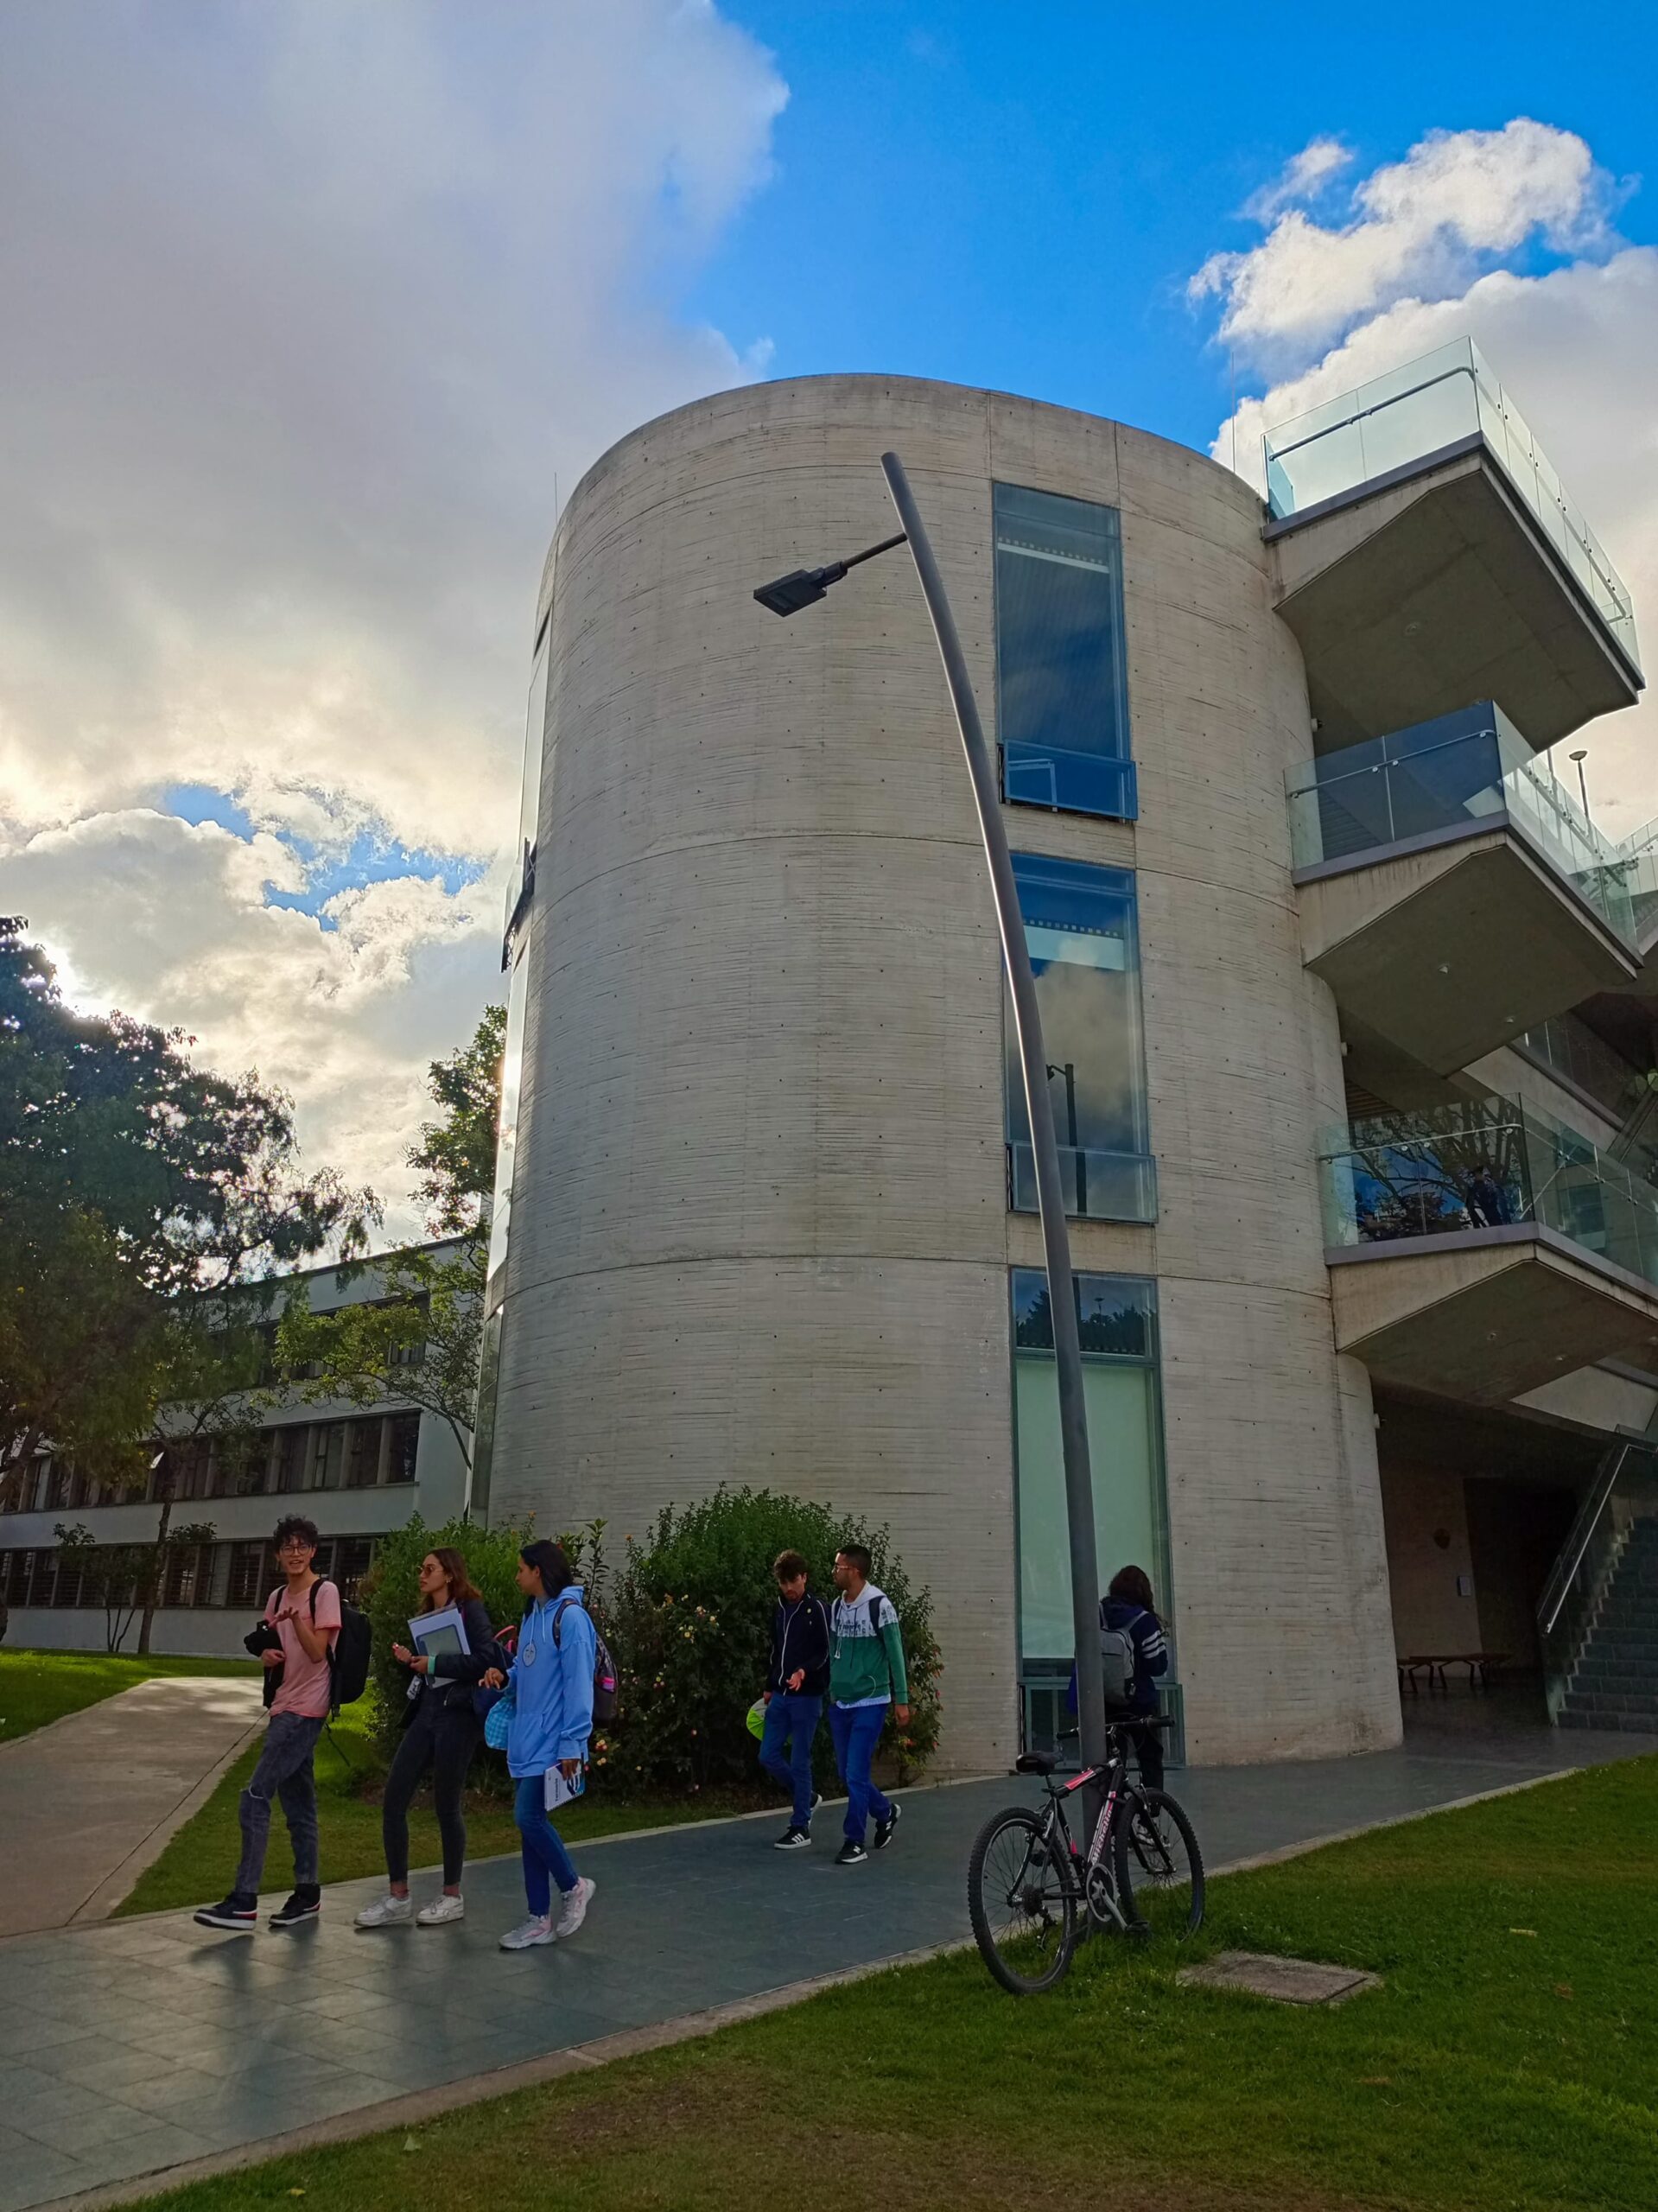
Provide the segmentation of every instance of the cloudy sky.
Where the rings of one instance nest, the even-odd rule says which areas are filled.
[[[879,367],[996,385],[1109,412],[1255,467],[1261,423],[1471,330],[1512,391],[1626,578],[1658,652],[1658,176],[1649,10],[1610,5],[1585,30],[1523,0],[1493,26],[1412,4],[1301,45],[1300,11],[1261,10],[1244,52],[1238,10],[1198,4],[1133,27],[1098,3],[1011,10],[994,0],[8,0],[0,27],[0,907],[28,914],[78,999],[185,1026],[214,1064],[257,1069],[295,1093],[308,1154],[381,1189],[394,1230],[412,1226],[401,1154],[420,1118],[425,1061],[464,1039],[494,993],[534,596],[558,492],[635,422],[701,393],[759,375]],[[1591,797],[1617,832],[1658,812],[1658,720],[1642,708],[1588,732]]]

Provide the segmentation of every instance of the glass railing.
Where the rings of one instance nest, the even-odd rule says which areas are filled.
[[[1649,1283],[1658,1284],[1658,1194],[1588,1138],[1528,1105],[1490,1095],[1423,1112],[1388,1114],[1351,1122],[1328,1133],[1318,1151],[1326,1245],[1346,1249],[1531,1222],[1551,1229],[1591,1254]]]
[[[1631,664],[1640,671],[1631,594],[1515,406],[1471,340],[1464,338],[1266,431],[1264,442],[1269,509],[1278,518],[1295,514],[1477,435],[1525,503]]]
[[[1647,1076],[1619,1054],[1578,1016],[1570,1013],[1542,1020],[1515,1037],[1513,1044],[1541,1065],[1583,1090],[1612,1121],[1621,1122],[1651,1096]]]
[[[1478,830],[1509,825],[1595,909],[1621,938],[1633,945],[1636,928],[1627,880],[1631,867],[1623,850],[1600,832],[1498,708],[1488,702],[1305,762],[1287,774],[1293,864],[1300,870],[1354,857],[1357,862],[1377,849],[1452,830]]]
[[[1630,895],[1638,942],[1647,944],[1658,931],[1658,818],[1654,818],[1623,841],[1620,849],[1626,860],[1626,878]]]
[[[1156,1161],[1147,1155],[1061,1146],[1058,1147],[1066,1213],[1069,1217],[1148,1224],[1157,1218]],[[1010,1208],[1014,1211],[1036,1213],[1039,1209],[1033,1147],[1028,1141],[1013,1141],[1007,1144]]]

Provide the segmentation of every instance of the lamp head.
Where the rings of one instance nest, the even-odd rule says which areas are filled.
[[[825,597],[828,587],[846,574],[846,563],[837,563],[813,569],[797,569],[753,591],[753,599],[773,613],[785,618]]]

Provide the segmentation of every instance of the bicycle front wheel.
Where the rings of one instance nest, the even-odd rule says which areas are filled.
[[[1142,1789],[1132,1792],[1118,1815],[1113,1840],[1119,1900],[1130,1925],[1177,1938],[1197,1932],[1204,1916],[1205,1879],[1199,1846],[1190,1819],[1178,1802],[1161,1791]]]
[[[1054,1986],[1065,1974],[1077,1939],[1077,1896],[1058,1845],[1046,1834],[1043,1819],[1022,1806],[993,1815],[976,1839],[970,1855],[968,1882],[969,1916],[978,1948],[990,1973],[1004,1989],[1015,1995],[1033,1993]]]

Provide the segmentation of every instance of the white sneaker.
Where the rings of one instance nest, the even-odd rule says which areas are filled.
[[[552,1942],[555,1939],[555,1931],[549,1916],[532,1916],[499,1938],[499,1948],[508,1951],[517,1951]]]
[[[564,1895],[562,1909],[554,1933],[561,1941],[578,1931],[583,1923],[588,1908],[596,1888],[595,1881],[588,1878],[579,1878],[576,1888]]]
[[[422,1908],[416,1915],[416,1924],[422,1927],[438,1926],[463,1919],[465,1912],[464,1898],[461,1896],[441,1893],[437,1897]]]
[[[355,1916],[355,1926],[363,1929],[375,1929],[391,1925],[408,1923],[416,1917],[411,1897],[389,1894],[363,1909]]]

